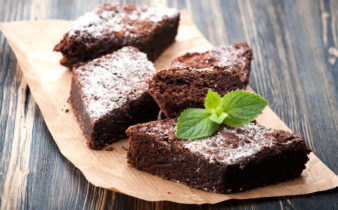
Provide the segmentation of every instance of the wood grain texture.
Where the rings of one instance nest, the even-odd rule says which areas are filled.
[[[334,80],[338,79],[338,0],[296,1],[274,1],[270,0],[256,1],[245,0],[235,1],[129,1],[122,1],[129,4],[175,7],[179,9],[186,8],[201,31],[213,45],[228,44],[245,40],[250,43],[254,54],[250,84],[255,90],[269,101],[271,107],[291,129],[305,137],[308,144],[325,164],[336,173],[338,172],[337,154],[338,148],[338,83]],[[80,172],[60,154],[49,132],[24,80],[20,71],[16,66],[17,62],[4,37],[0,34],[0,157],[0,209],[177,209],[226,209],[334,209],[338,208],[337,190],[305,196],[273,198],[239,201],[229,201],[214,205],[195,206],[191,205],[183,205],[167,202],[148,202],[95,187],[88,183]],[[39,0],[0,0],[0,21],[30,20],[39,19],[74,19],[102,1]]]

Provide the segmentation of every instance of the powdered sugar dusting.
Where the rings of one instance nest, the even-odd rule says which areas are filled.
[[[200,141],[185,141],[183,145],[187,148],[192,152],[197,152],[203,155],[205,158],[210,160],[210,162],[219,162],[229,164],[234,164],[238,162],[255,154],[260,151],[264,148],[268,148],[272,147],[274,143],[275,137],[272,136],[273,130],[258,126],[252,123],[250,123],[245,125],[238,128],[231,128],[223,127],[217,134],[213,136]]]
[[[196,71],[213,71],[214,68],[213,67],[209,67],[207,68],[193,69]]]
[[[221,46],[205,52],[195,54],[193,57],[197,64],[193,64],[195,68],[199,68],[204,69],[205,67],[216,66],[234,66],[232,65],[240,66],[244,67],[247,61],[247,59],[244,55],[244,54],[246,50],[243,46],[238,47],[234,47],[234,45],[229,45],[231,46]],[[186,62],[187,60],[192,58],[188,57],[185,59],[183,59],[183,55],[182,58],[178,58],[173,61],[172,66],[173,67],[184,67],[191,66],[191,62]],[[203,60],[202,58],[203,55]]]
[[[140,52],[134,48],[130,47],[124,47],[116,52],[94,60],[74,70],[74,74],[78,74],[78,79],[82,88],[82,92],[84,96],[83,100],[85,107],[91,118],[97,119],[106,114],[125,105],[128,102],[139,98],[144,92],[148,91],[148,85],[147,81],[151,79],[156,70],[151,62],[147,60],[146,54]]]
[[[137,7],[132,5],[124,6],[117,4],[109,3],[105,3],[100,6],[92,11],[87,13],[79,18],[68,32],[70,36],[85,35],[89,35],[93,37],[101,37],[107,35],[112,36],[115,34],[121,34],[127,37],[133,37],[151,30],[158,23],[168,18],[173,18],[177,17],[179,13],[176,9],[168,8],[157,8]]]
[[[203,52],[187,53],[173,60],[171,64],[171,68],[180,68],[191,67],[197,70],[203,70],[214,66],[223,67],[235,67],[227,70],[237,72],[240,79],[245,85],[247,85],[250,72],[251,50],[247,44],[247,43],[232,44],[234,45],[224,46],[218,47],[208,51]]]
[[[247,58],[242,54],[246,51],[245,50],[244,48],[236,48],[231,45],[229,46],[224,46],[216,48],[210,51],[210,56],[212,56],[218,61],[218,65],[223,66],[236,65],[241,66],[245,66],[245,65]]]

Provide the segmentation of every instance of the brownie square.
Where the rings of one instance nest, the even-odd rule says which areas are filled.
[[[159,108],[149,94],[147,81],[150,80],[155,71],[153,64],[148,60],[145,54],[132,47],[125,47],[115,52],[93,60],[85,64],[73,69],[73,75],[71,87],[71,103],[84,134],[88,141],[89,148],[99,149],[120,139],[126,137],[125,130],[131,125],[156,119]]]
[[[197,69],[188,67],[186,68],[174,68],[160,71],[155,74],[149,84],[150,89],[150,93],[159,106],[164,115],[169,118],[174,118],[187,108],[194,107],[203,107],[205,98],[209,89],[211,89],[219,94],[224,95],[233,90],[241,89],[245,89],[245,86],[240,79],[237,66],[230,67],[228,66],[217,66],[201,69]]]
[[[170,180],[183,183],[195,188],[212,192],[223,193],[228,193],[241,191],[255,187],[262,186],[292,179],[300,176],[305,167],[305,163],[309,160],[308,155],[311,150],[307,147],[303,138],[295,134],[283,130],[269,129],[254,123],[250,123],[237,128],[233,128],[221,126],[219,131],[212,136],[199,140],[192,141],[179,139],[175,136],[177,121],[176,119],[168,119],[166,120],[149,122],[132,126],[126,132],[129,137],[128,163],[132,166],[138,169],[161,177]]]
[[[112,52],[117,50],[125,46],[133,46],[146,53],[149,60],[155,60],[170,44],[174,42],[179,22],[179,13],[176,9],[166,8],[154,8],[140,7],[132,5],[123,6],[119,4],[109,3],[103,3],[103,4],[79,18],[69,30],[64,35],[61,41],[54,47],[54,51],[61,52],[63,56],[60,62],[63,66],[71,67],[78,66],[82,63]]]

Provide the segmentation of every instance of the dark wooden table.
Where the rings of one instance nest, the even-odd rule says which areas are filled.
[[[169,1],[160,3],[148,1],[137,2],[131,1],[122,1],[128,3],[146,5],[175,7],[179,9],[187,9],[202,32],[214,45],[235,43],[246,40],[250,43],[254,54],[250,84],[256,91],[269,101],[272,108],[291,129],[305,137],[308,144],[319,158],[334,172],[338,173],[338,108],[338,82],[338,0],[296,1],[292,0],[282,1],[214,1]],[[228,208],[243,209],[338,209],[338,189],[306,196],[271,198],[239,201],[233,200],[214,205],[182,205],[169,202],[149,202],[99,188],[89,184],[79,170],[61,155],[46,126],[41,114],[17,65],[16,58],[2,34],[0,33],[0,192],[0,209],[84,209],[193,209],[198,208],[223,209]],[[98,4],[98,0],[80,1],[76,0],[0,0],[0,21],[32,20],[43,19],[75,19]]]

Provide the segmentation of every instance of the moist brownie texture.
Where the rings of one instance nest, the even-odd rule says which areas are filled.
[[[184,109],[191,107],[203,107],[204,101],[209,88],[223,96],[231,90],[244,89],[245,85],[241,81],[239,75],[237,66],[216,66],[202,69],[186,68],[174,68],[157,72],[149,83],[150,93],[157,103],[166,117],[171,118],[176,118]]]
[[[149,80],[155,72],[155,68],[151,62],[147,60],[146,54],[139,52],[136,48],[130,47],[125,47],[113,53],[93,60],[83,65],[73,69],[73,77],[71,87],[71,102],[84,134],[88,141],[89,148],[100,149],[109,144],[126,136],[124,131],[131,125],[156,119],[159,109],[155,102],[149,94],[147,80]]]
[[[187,53],[173,60],[170,67],[181,67],[206,68],[214,66],[239,66],[237,68],[241,81],[246,85],[248,84],[249,80],[251,60],[252,60],[252,52],[249,46],[246,42],[239,43],[227,46],[221,46],[213,49],[209,51],[198,53],[200,52]]]
[[[305,168],[305,164],[308,160],[308,155],[311,150],[306,145],[302,137],[286,131],[272,129],[268,129],[259,125],[252,123],[236,128],[231,128],[224,126],[213,136],[200,140],[191,141],[179,139],[175,136],[176,126],[177,122],[176,119],[168,119],[160,121],[154,121],[142,124],[135,125],[129,128],[126,132],[129,137],[130,145],[127,158],[129,163],[136,168],[169,180],[177,181],[188,185],[192,187],[208,191],[222,193],[228,193],[242,191],[254,187],[266,185],[295,178],[299,176]]]
[[[54,51],[62,52],[63,56],[60,62],[62,65],[70,67],[77,66],[84,62],[112,52],[126,46],[133,46],[146,53],[149,60],[155,60],[170,44],[174,42],[179,22],[179,13],[176,9],[166,8],[155,8],[139,7],[131,5],[125,6],[109,3],[104,3],[98,7],[79,18],[69,30],[65,34],[60,42],[54,47]]]

